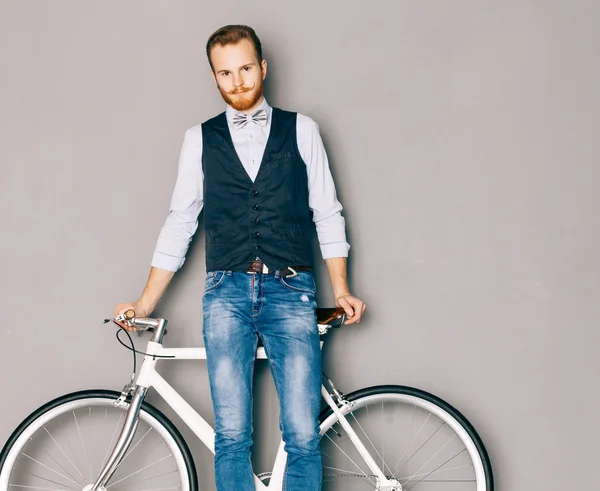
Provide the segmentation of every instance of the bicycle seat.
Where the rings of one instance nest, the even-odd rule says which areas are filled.
[[[338,328],[342,326],[346,319],[345,309],[341,308],[317,308],[316,311],[317,322],[319,329],[319,334],[322,335],[326,333],[329,328]],[[264,345],[260,336],[258,337],[258,346],[263,347]]]
[[[337,326],[339,324],[344,321],[342,319],[345,313],[344,309],[340,307],[336,307],[332,308],[316,308],[317,323],[321,325]]]

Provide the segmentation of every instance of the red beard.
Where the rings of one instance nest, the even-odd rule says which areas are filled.
[[[221,94],[226,103],[238,111],[245,111],[251,108],[259,101],[263,94],[264,84],[262,79],[257,87],[251,88],[234,89],[234,91],[228,92],[224,91],[219,85],[218,87]],[[242,93],[247,95],[245,96],[233,95],[237,93]]]

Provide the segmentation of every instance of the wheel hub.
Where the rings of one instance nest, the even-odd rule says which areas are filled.
[[[388,481],[384,484],[380,484],[382,483],[378,482],[377,490],[380,491],[403,491],[403,487],[399,481],[393,478],[386,480]]]

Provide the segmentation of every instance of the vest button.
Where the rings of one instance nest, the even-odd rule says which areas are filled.
[[[260,218],[257,217],[255,220],[255,224],[259,224],[260,222]]]
[[[252,194],[255,196],[257,196],[259,194],[258,190],[254,189],[256,190],[253,190]]]
[[[255,234],[254,234],[256,238],[260,237],[260,232],[255,232]]]
[[[259,245],[257,245],[256,244],[255,249],[258,249],[256,250],[263,248]]]
[[[254,210],[258,210],[259,209],[259,205],[258,204],[254,204],[253,207]]]

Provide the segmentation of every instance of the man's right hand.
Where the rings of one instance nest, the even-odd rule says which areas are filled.
[[[114,318],[130,309],[135,310],[135,317],[141,318],[148,317],[152,312],[174,275],[174,271],[164,270],[156,267],[152,267],[149,276],[148,280],[140,299],[135,302],[131,303],[118,304],[115,309]],[[126,326],[123,322],[118,322],[118,325],[130,332],[135,331],[135,328]]]
[[[135,316],[140,318],[147,317],[150,313],[149,309],[145,308],[139,299],[138,301],[132,303],[128,303],[118,304],[115,309],[114,316],[115,318],[119,315],[130,309],[134,310]],[[132,326],[128,326],[122,322],[116,322],[119,326],[130,332],[135,332],[136,328]]]

